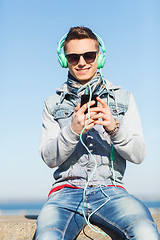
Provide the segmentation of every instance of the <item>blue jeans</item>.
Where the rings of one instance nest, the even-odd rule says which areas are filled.
[[[159,233],[152,217],[147,207],[140,201],[123,189],[118,187],[96,187],[87,187],[84,205],[82,208],[83,202],[83,189],[64,188],[52,194],[44,206],[37,220],[36,240],[71,240],[75,239],[79,233],[86,224],[82,211],[83,208],[87,217],[92,213],[93,213],[90,217],[90,222],[99,227],[105,232],[110,235],[112,239],[120,240],[121,239],[144,240],[159,240]]]

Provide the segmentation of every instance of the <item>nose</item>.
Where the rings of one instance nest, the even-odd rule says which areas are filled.
[[[78,64],[79,67],[84,67],[82,66],[86,65],[86,63],[82,55],[81,54]]]

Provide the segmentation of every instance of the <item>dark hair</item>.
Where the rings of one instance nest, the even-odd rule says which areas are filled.
[[[66,50],[66,46],[69,41],[76,39],[84,39],[89,38],[95,40],[97,43],[97,47],[99,52],[99,44],[98,40],[96,36],[92,31],[92,30],[86,27],[82,27],[78,26],[76,27],[74,27],[70,28],[70,29],[65,40],[64,45],[64,53]]]

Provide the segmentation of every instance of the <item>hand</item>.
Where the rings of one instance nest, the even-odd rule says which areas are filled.
[[[105,101],[98,97],[96,98],[99,103],[101,104],[94,108],[92,108],[90,109],[91,119],[94,120],[94,124],[103,125],[106,131],[112,131],[115,127],[115,119],[114,119],[109,107]],[[99,119],[101,118],[102,120]],[[92,114],[93,113],[95,114]]]
[[[95,113],[93,110],[91,114],[90,112],[90,118],[89,123],[88,120],[89,118],[89,114],[84,114],[85,112],[88,108],[88,103],[84,104],[81,108],[80,103],[78,103],[75,109],[75,111],[72,116],[71,125],[72,130],[77,134],[80,135],[80,134],[82,130],[86,124],[88,122],[88,125],[86,127],[83,133],[85,133],[89,130],[94,126],[94,120],[92,119],[91,118]],[[90,103],[90,107],[91,106],[95,104],[95,101],[91,101]]]

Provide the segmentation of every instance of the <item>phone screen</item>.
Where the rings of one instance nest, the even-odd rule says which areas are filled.
[[[81,106],[85,105],[84,104],[89,102],[90,95],[85,95],[85,94],[81,96]],[[90,107],[97,107],[97,102],[96,97],[99,95],[93,94],[92,97],[92,99],[90,99],[95,101],[95,104]],[[88,108],[85,112],[86,114],[88,112]]]

